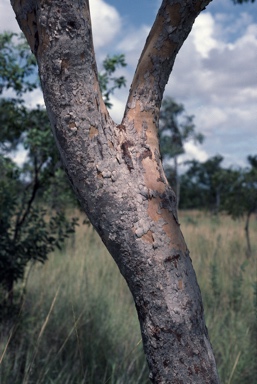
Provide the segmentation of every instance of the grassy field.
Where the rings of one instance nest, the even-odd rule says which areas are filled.
[[[27,291],[22,309],[11,323],[0,326],[0,384],[144,384],[149,383],[146,362],[143,354],[140,333],[135,308],[129,291],[115,264],[92,228],[84,225],[78,228],[75,236],[69,240],[62,252],[55,252],[45,265],[35,265],[30,272],[27,284]],[[251,234],[253,253],[251,259],[247,260],[245,254],[244,222],[235,222],[226,216],[212,217],[205,213],[193,212],[180,212],[181,226],[189,248],[203,296],[206,319],[221,378],[222,384],[257,384],[257,305],[256,301],[257,249],[257,222],[254,218],[251,223]]]

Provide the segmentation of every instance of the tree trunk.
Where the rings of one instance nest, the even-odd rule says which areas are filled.
[[[215,190],[215,215],[218,215],[220,208],[220,197],[221,193],[220,192],[221,186],[218,186]]]
[[[10,307],[12,307],[13,303],[13,293],[14,281],[12,277],[13,276],[9,276],[9,278],[7,284],[7,302]]]
[[[180,183],[178,171],[178,160],[176,155],[174,158],[174,164],[175,180],[175,192],[177,204],[177,209],[179,208],[180,196]]]
[[[143,51],[135,74],[122,123],[117,126],[110,117],[102,99],[99,88],[91,32],[88,0],[59,0],[53,1],[37,0],[11,0],[18,21],[37,58],[46,107],[59,150],[70,180],[83,208],[119,267],[132,293],[136,306],[140,323],[144,347],[150,371],[150,378],[155,383],[180,383],[188,384],[219,383],[215,363],[204,320],[201,296],[187,247],[181,232],[177,216],[175,195],[169,186],[161,164],[157,132],[159,113],[163,93],[177,53],[190,31],[195,18],[210,1],[163,1]]]
[[[245,227],[245,231],[247,247],[246,254],[247,258],[250,258],[252,252],[251,247],[250,237],[249,230],[250,218],[253,211],[250,211],[247,213]]]

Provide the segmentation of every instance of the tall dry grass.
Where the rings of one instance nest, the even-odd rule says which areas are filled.
[[[27,291],[21,312],[7,325],[0,326],[0,384],[105,384],[141,384],[148,383],[146,362],[143,354],[139,327],[133,301],[127,287],[116,266],[93,229],[86,226],[80,226],[73,239],[69,240],[62,252],[55,252],[44,266],[35,265],[28,280]],[[233,222],[227,217],[214,217],[197,212],[181,212],[180,217],[182,230],[188,244],[203,296],[206,320],[223,384],[257,384],[256,323],[256,301],[254,305],[254,285],[256,281],[257,221],[251,222],[251,232],[254,252],[250,260],[246,261],[243,222]]]
[[[230,217],[221,215],[217,216],[206,215],[198,212],[181,212],[182,229],[189,247],[194,267],[196,271],[203,298],[206,320],[222,383],[229,384],[257,384],[257,378],[257,217],[253,218],[251,224],[251,236],[253,251],[250,259],[245,258],[247,251],[243,220],[233,221]]]

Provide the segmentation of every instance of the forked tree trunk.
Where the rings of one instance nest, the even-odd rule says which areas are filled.
[[[70,180],[85,211],[113,257],[126,280],[134,298],[141,327],[144,348],[149,366],[151,379],[155,383],[213,384],[219,382],[214,359],[204,320],[201,296],[187,247],[181,232],[177,216],[175,196],[166,179],[161,162],[157,135],[159,111],[164,90],[177,53],[187,36],[197,15],[208,4],[209,0],[187,1],[183,0],[163,1],[143,51],[135,74],[122,123],[117,126],[110,117],[102,99],[99,88],[91,32],[88,0],[11,0],[19,23],[37,58],[46,107],[59,150]]]

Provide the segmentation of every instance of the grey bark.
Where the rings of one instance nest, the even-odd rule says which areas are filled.
[[[202,299],[187,247],[180,229],[177,216],[175,195],[168,184],[161,164],[157,134],[159,113],[163,92],[177,53],[187,36],[197,15],[209,1],[163,1],[143,51],[135,74],[122,123],[118,125],[111,119],[101,97],[94,54],[88,0],[58,0],[54,1],[32,0],[11,0],[18,21],[37,58],[46,107],[59,150],[70,180],[83,208],[119,267],[133,295],[139,318],[145,352],[149,366],[151,380],[155,383],[213,383],[219,383],[216,367],[204,320]]]

